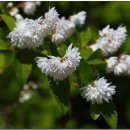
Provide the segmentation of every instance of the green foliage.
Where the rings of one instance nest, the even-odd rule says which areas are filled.
[[[21,51],[15,51],[14,54],[13,61],[13,65],[16,75],[18,78],[21,84],[24,85],[26,82],[32,70],[32,61],[33,63],[32,58],[32,52],[30,52],[27,50],[23,50]]]
[[[10,16],[6,14],[1,14],[0,16],[7,26],[10,31],[12,31],[13,30],[15,26],[15,22],[14,18],[13,18]]]
[[[82,46],[83,46],[89,43],[89,42],[91,38],[91,32],[92,34],[91,29],[92,28],[87,27],[89,28],[85,28],[87,29],[79,33],[80,37],[80,41]]]
[[[63,113],[64,114],[65,114],[69,111],[70,107],[70,87],[68,79],[67,79],[63,81],[58,81],[58,82],[53,80],[53,79],[50,78],[50,88],[51,88],[55,98]]]
[[[95,121],[100,115],[101,114],[102,115],[110,127],[110,128],[115,129],[113,128],[117,128],[117,113],[116,108],[113,102],[114,101],[110,101],[109,103],[104,102],[104,103],[100,105],[95,105],[97,104],[91,105],[90,113],[91,111],[91,116]]]
[[[97,77],[97,72],[93,70],[91,66],[84,60],[81,60],[79,68],[79,72],[80,78],[83,84],[87,84],[93,82]]]
[[[90,113],[91,117],[93,120],[97,120],[99,117],[100,116],[100,112],[98,106],[95,104],[91,104],[90,109]]]

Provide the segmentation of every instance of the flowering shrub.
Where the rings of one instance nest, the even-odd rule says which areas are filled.
[[[112,81],[108,81],[106,75],[110,73],[116,76],[125,75],[127,76],[130,75],[130,55],[126,54],[122,54],[114,56],[115,53],[121,48],[127,37],[127,31],[126,26],[122,25],[117,26],[117,29],[114,29],[108,25],[99,32],[99,36],[95,42],[91,43],[90,40],[92,39],[91,32],[91,28],[88,27],[84,29],[82,28],[86,23],[89,19],[86,11],[81,11],[69,16],[68,18],[60,15],[55,7],[49,8],[48,12],[44,12],[44,15],[37,18],[38,19],[24,18],[19,12],[21,11],[18,9],[22,9],[25,14],[29,15],[33,15],[35,12],[37,7],[40,6],[41,2],[24,2],[14,6],[13,3],[7,3],[6,7],[7,11],[1,8],[0,16],[2,23],[0,24],[5,24],[6,28],[8,28],[8,34],[4,38],[0,37],[2,42],[3,46],[0,50],[7,50],[11,51],[13,60],[9,62],[11,66],[15,72],[19,82],[17,83],[24,87],[23,88],[18,98],[18,102],[22,103],[30,99],[34,92],[35,91],[43,92],[40,88],[40,84],[44,84],[45,81],[48,84],[44,86],[50,88],[49,91],[51,91],[61,110],[65,114],[71,111],[71,105],[70,98],[73,92],[71,91],[76,91],[75,94],[81,94],[81,97],[90,103],[90,114],[93,120],[97,120],[99,116],[103,116],[110,128],[117,128],[117,113],[115,104],[113,100],[117,87]],[[30,81],[32,74],[37,80],[35,81]],[[44,79],[43,81],[39,81],[42,76]],[[36,73],[40,74],[38,78]],[[1,69],[1,74],[3,70],[5,69]]]

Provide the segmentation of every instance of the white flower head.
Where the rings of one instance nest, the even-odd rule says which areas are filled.
[[[119,56],[118,65],[115,67],[114,74],[119,75],[126,74],[124,75],[129,75],[130,69],[130,55],[124,54],[123,54]]]
[[[19,20],[24,19],[21,14],[16,14],[15,16],[16,20]]]
[[[127,68],[127,64],[123,63],[120,63],[115,67],[114,72],[114,74],[119,75],[127,73],[128,67]]]
[[[80,11],[80,12],[76,14],[71,16],[70,19],[70,21],[76,25],[79,25],[80,26],[84,24],[86,19],[86,12],[84,11]]]
[[[107,72],[114,72],[115,75],[129,75],[130,73],[130,55],[124,54],[122,54],[118,57],[110,57],[110,58],[106,60],[107,64]]]
[[[96,47],[101,49],[104,55],[105,56],[106,56],[115,52],[119,49],[122,44],[126,39],[127,34],[126,34],[127,32],[126,28],[121,26],[118,27],[117,30],[115,30],[108,25],[109,26],[107,26],[103,29],[101,30],[103,31],[99,31],[100,38],[99,36],[99,38],[95,44],[97,44],[97,46]],[[94,48],[92,47],[91,47],[92,49]],[[95,51],[94,49],[93,51]]]
[[[110,58],[106,60],[107,66],[107,72],[113,72],[118,63],[118,58],[116,57],[110,57]]]
[[[49,34],[53,31],[57,24],[59,20],[59,15],[55,9],[55,7],[54,7],[50,9],[49,10],[49,11],[45,13],[45,17],[43,23],[42,21],[43,27],[43,28],[46,34]]]
[[[71,22],[67,20],[66,21],[64,17],[60,19],[56,27],[55,33],[53,34],[52,38],[52,42],[56,43],[57,44],[64,41],[70,36],[72,35],[75,29],[75,24],[74,24]]]
[[[103,102],[103,100],[107,102],[109,102],[110,99],[112,99],[112,95],[114,95],[116,93],[115,88],[117,86],[109,85],[111,84],[106,82],[108,81],[103,77],[101,78],[100,79],[95,81],[93,84],[94,85],[89,85],[82,88],[80,89],[83,90],[82,94],[81,94],[84,99],[85,97],[86,101],[91,101],[92,104],[96,103],[98,104],[102,104]]]
[[[23,10],[25,14],[29,15],[33,15],[36,10],[37,6],[40,6],[41,2],[39,1],[40,2],[31,1],[33,2],[29,1],[27,2],[25,2],[24,5]]]
[[[11,8],[10,12],[8,13],[12,16],[15,16],[19,11],[19,9],[17,8]]]
[[[64,80],[68,76],[74,72],[78,66],[80,62],[81,56],[80,58],[80,53],[78,52],[78,48],[74,47],[75,48],[72,48],[72,44],[71,43],[66,51],[66,55],[65,53],[64,57],[58,57],[52,56],[48,56],[48,58],[44,57],[37,57],[36,63],[37,61],[37,65],[41,70],[41,71],[47,75],[51,76],[52,77],[56,80]]]
[[[41,26],[39,23],[41,20],[41,18],[40,18],[36,20],[34,20],[26,18],[26,19],[17,20],[16,22],[16,26],[12,32],[11,31],[7,37],[8,38],[10,38],[12,43],[13,43],[13,45],[18,47],[25,48],[34,49],[40,46],[41,45],[42,45],[44,37],[44,34]]]

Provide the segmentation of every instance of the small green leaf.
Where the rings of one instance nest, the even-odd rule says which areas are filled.
[[[10,49],[10,43],[7,41],[2,40],[4,39],[0,39],[0,50],[5,50]]]
[[[91,30],[92,29],[88,28],[87,29],[81,32],[80,33],[80,39],[82,46],[86,45],[89,41],[91,38]]]
[[[96,60],[92,60],[88,61],[88,64],[95,65],[101,64],[105,64],[105,61],[104,61],[100,59],[94,59]]]
[[[84,47],[81,51],[81,57],[86,60],[87,58],[88,60],[89,56],[93,53],[91,49],[92,48],[85,48],[84,50]]]
[[[13,18],[10,16],[5,14],[1,14],[0,16],[7,26],[10,31],[12,31],[13,30],[15,26],[15,22],[14,18]]]
[[[91,104],[90,109],[90,113],[91,117],[93,120],[97,120],[100,115],[99,109],[97,105],[98,104]]]
[[[70,108],[69,109],[70,105],[69,107],[70,95],[70,88],[69,81],[67,79],[63,81],[58,81],[60,82],[56,81],[54,81],[51,77],[50,79],[50,87],[52,90],[53,94],[55,98],[63,113],[63,114],[67,113]]]
[[[18,79],[22,85],[26,82],[30,74],[32,69],[32,65],[33,61],[32,62],[33,56],[32,58],[33,54],[28,50],[29,51],[25,50],[18,50],[20,51],[16,51],[14,52],[13,65],[16,75]]]
[[[91,83],[92,81],[96,79],[97,75],[97,74],[96,70],[95,73],[92,68],[86,61],[82,59],[80,63],[79,70],[80,77],[82,82],[85,84]]]
[[[94,52],[89,56],[88,61],[98,59],[103,59],[103,57],[102,53],[100,49],[99,49]]]
[[[110,101],[109,103],[104,102],[103,104],[99,106],[99,110],[101,114],[104,118],[110,127],[110,128],[114,128],[112,129],[117,128],[117,113],[116,108],[113,102],[114,101]]]

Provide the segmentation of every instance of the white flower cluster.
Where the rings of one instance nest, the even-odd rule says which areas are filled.
[[[94,81],[95,82],[91,85],[86,86],[80,89],[83,90],[82,94],[81,94],[84,99],[85,97],[86,101],[91,101],[92,104],[96,103],[99,104],[103,103],[103,100],[107,102],[109,102],[110,99],[112,99],[112,95],[114,95],[116,93],[115,88],[117,86],[109,85],[111,84],[106,82],[108,81],[103,77],[98,80]]]
[[[76,26],[78,25],[80,26],[84,24],[85,22],[86,16],[86,12],[84,11],[82,11],[78,13],[69,17],[71,18],[67,20],[66,21],[64,17],[60,19],[56,27],[55,32],[52,37],[52,42],[55,42],[53,43],[58,44],[65,41],[68,37],[72,35],[74,31]]]
[[[78,18],[74,18],[76,19],[72,22],[68,20],[64,20],[66,19],[64,18],[59,19],[59,15],[55,9],[54,7],[50,9],[49,10],[49,11],[45,13],[45,14],[44,18],[41,17],[35,20],[30,19],[26,18],[27,19],[21,19],[16,21],[16,26],[14,29],[7,37],[10,38],[13,45],[18,47],[25,48],[34,49],[42,45],[44,41],[44,38],[48,35],[52,35],[52,42],[57,43],[63,42],[64,41],[74,32],[75,28],[75,21],[77,21],[81,24],[85,23],[86,13],[82,11],[82,12],[77,14],[78,16]],[[74,15],[75,17],[77,16],[75,15]]]
[[[23,19],[23,18],[21,14],[19,14],[19,10],[16,6],[15,8],[12,2],[9,2],[7,5],[7,10],[8,8],[9,15],[14,17],[18,20]]]
[[[80,53],[78,52],[78,48],[72,48],[72,44],[71,43],[66,51],[66,55],[65,53],[64,57],[58,57],[52,56],[48,56],[48,58],[42,57],[37,57],[36,59],[37,65],[41,70],[41,71],[47,75],[51,76],[52,77],[56,80],[64,80],[64,79],[75,71],[80,62],[81,56],[80,58]]]
[[[23,48],[35,49],[35,48],[40,46],[43,42],[44,36],[44,34],[41,27],[42,25],[39,24],[40,20],[41,22],[41,18],[40,18],[36,20],[34,20],[26,18],[26,19],[19,20],[16,22],[16,26],[12,32],[11,31],[7,37],[8,38],[10,38],[12,43],[14,44],[12,45]]]
[[[56,43],[57,44],[64,41],[71,35],[72,35],[73,31],[74,33],[75,28],[75,24],[68,20],[64,20],[66,19],[64,17],[60,19],[56,27],[55,33],[53,34],[52,38],[52,42]]]
[[[115,75],[122,75],[120,74],[130,75],[130,55],[122,54],[121,56],[117,57],[110,57],[110,58],[106,60],[107,64],[107,72],[114,72]]]
[[[115,30],[108,25],[101,31],[99,31],[99,34],[100,36],[96,43],[90,46],[92,49],[94,51],[100,48],[101,49],[104,56],[106,56],[115,52],[119,49],[122,44],[126,39],[127,33],[126,35],[127,31],[126,28],[121,26],[118,27],[117,30]]]
[[[52,31],[55,26],[55,25],[58,20],[58,14],[55,10],[54,8],[50,9],[45,15],[45,19],[41,19],[43,18],[41,17],[35,20],[30,19],[26,18],[27,19],[17,20],[16,22],[16,26],[12,32],[10,32],[10,33],[7,37],[11,39],[11,41],[13,44],[15,46],[23,48],[35,49],[36,48],[43,44],[44,37],[46,36],[48,32]]]
[[[30,99],[32,96],[34,92],[34,90],[38,89],[38,85],[32,81],[29,81],[28,83],[23,86],[23,90],[21,91],[18,99],[20,103],[22,103]]]
[[[26,1],[28,2],[24,2],[23,9],[24,13],[28,15],[33,15],[36,10],[37,6],[40,6],[41,4],[41,2],[39,1]]]
[[[86,19],[86,12],[84,11],[82,11],[76,14],[71,16],[70,19],[71,22],[78,26],[79,25],[80,26],[84,24]]]

